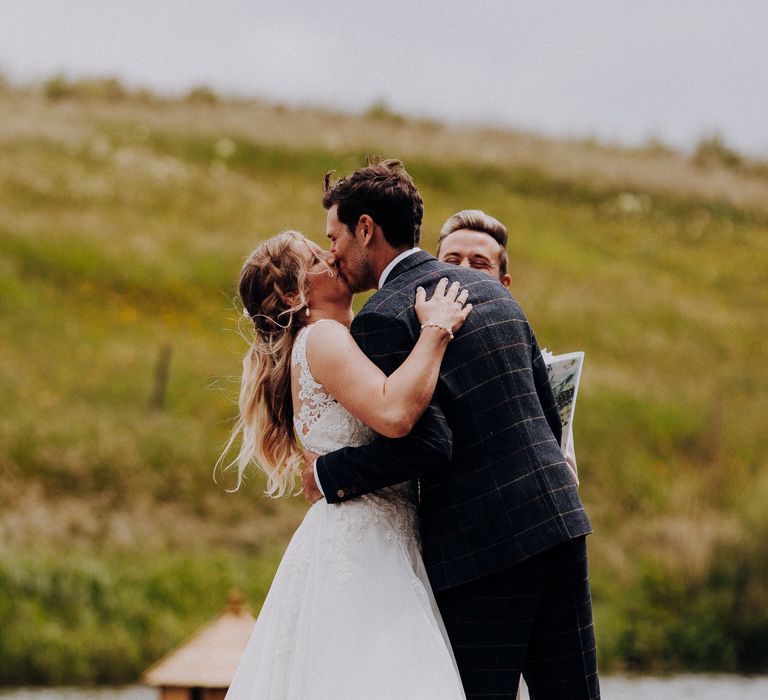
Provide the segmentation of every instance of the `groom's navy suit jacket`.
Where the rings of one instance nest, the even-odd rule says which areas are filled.
[[[390,274],[384,286],[370,298],[352,323],[351,331],[362,350],[388,375],[406,359],[421,331],[414,309],[415,289],[422,285],[430,295],[441,277],[459,281],[468,291],[473,310],[446,350],[433,400],[409,435],[400,439],[376,438],[368,445],[335,451],[317,459],[317,473],[328,502],[339,502],[407,480],[420,479],[419,512],[424,559],[433,588],[439,591],[497,572],[555,545],[592,531],[579,497],[576,480],[560,450],[561,423],[545,365],[533,332],[519,305],[499,282],[477,271],[442,263],[423,251],[403,259]]]

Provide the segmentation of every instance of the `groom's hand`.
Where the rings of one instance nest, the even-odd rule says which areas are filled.
[[[301,475],[302,483],[302,489],[305,500],[309,503],[312,504],[323,498],[323,496],[319,489],[315,480],[314,469],[314,464],[319,455],[311,452],[304,452],[304,468]]]

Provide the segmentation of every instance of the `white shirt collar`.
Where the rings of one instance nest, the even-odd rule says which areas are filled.
[[[415,253],[421,250],[419,247],[414,247],[401,253],[392,260],[383,270],[379,279],[378,288],[381,289],[393,268],[402,260]]]

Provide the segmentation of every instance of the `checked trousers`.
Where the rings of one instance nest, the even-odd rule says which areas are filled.
[[[436,598],[453,647],[468,700],[515,698],[522,672],[532,700],[596,700],[600,697],[585,538],[580,537],[549,549],[501,572],[437,593]]]

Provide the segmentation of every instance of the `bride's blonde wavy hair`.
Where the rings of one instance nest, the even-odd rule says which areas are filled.
[[[237,482],[233,490],[239,489],[247,466],[253,463],[265,473],[267,478],[266,493],[274,498],[293,492],[300,469],[302,454],[294,432],[291,386],[291,351],[297,333],[304,324],[303,313],[298,313],[307,306],[307,260],[294,247],[294,242],[305,240],[301,233],[288,229],[259,245],[246,259],[241,270],[238,289],[241,302],[252,324],[253,334],[251,344],[243,359],[243,369],[239,399],[239,416],[216,467],[237,467]],[[224,459],[239,436],[243,436],[240,451],[234,460],[224,465]]]

